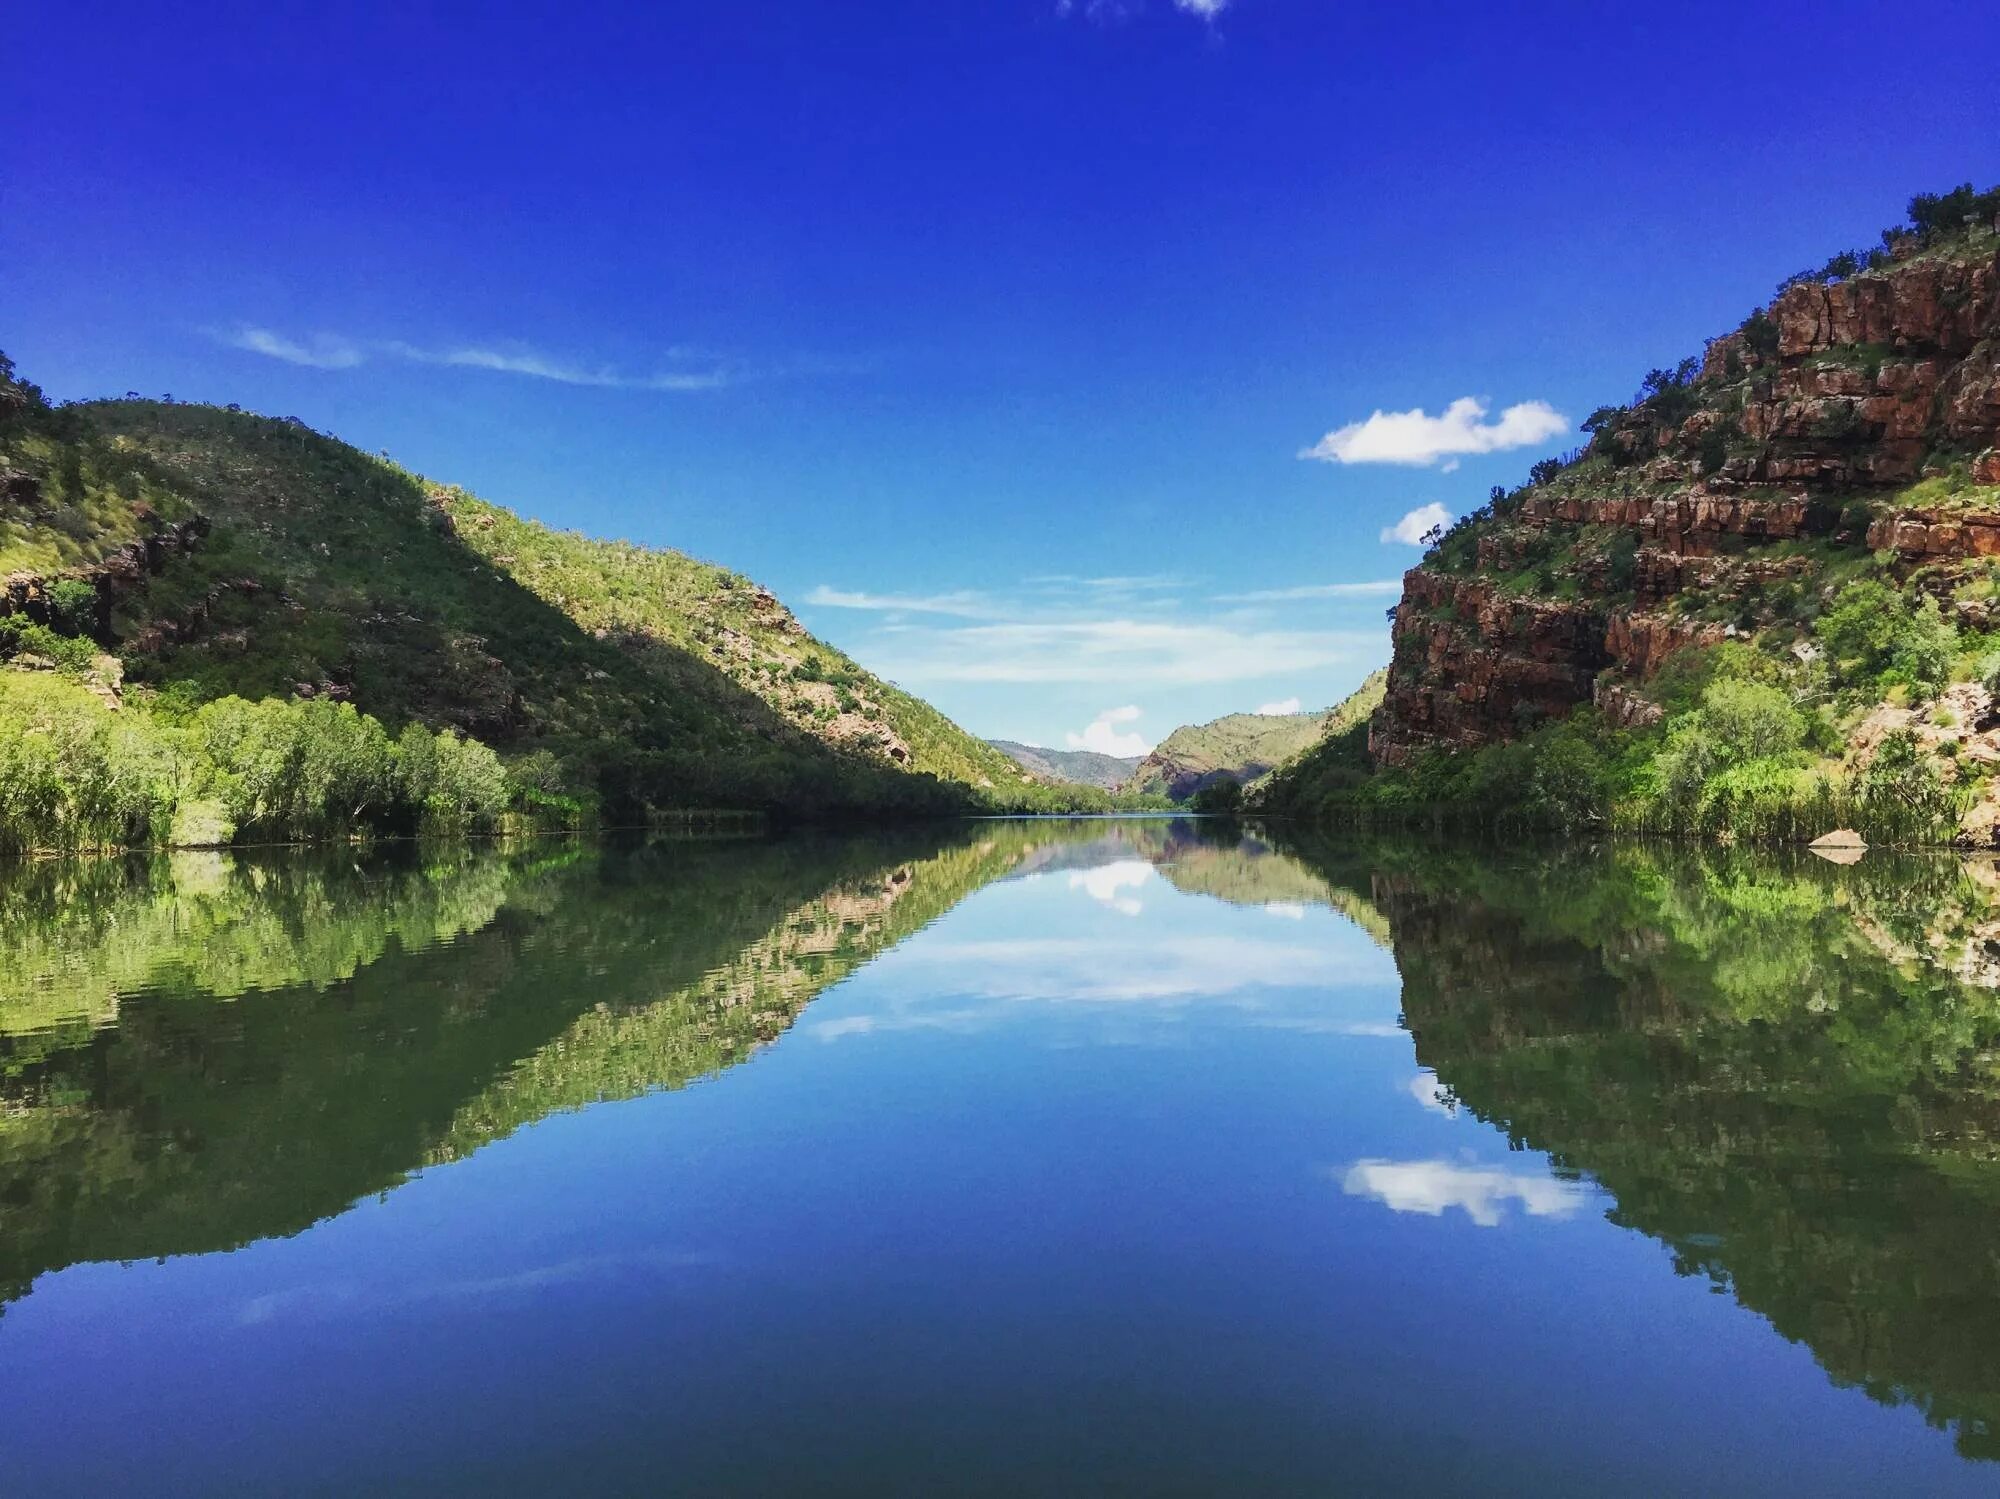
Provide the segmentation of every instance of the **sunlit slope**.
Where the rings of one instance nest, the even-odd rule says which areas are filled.
[[[1382,701],[1386,672],[1377,671],[1337,706],[1320,712],[1295,714],[1232,714],[1206,724],[1180,727],[1163,740],[1139,767],[1128,784],[1130,790],[1165,794],[1183,802],[1197,791],[1224,779],[1248,785],[1366,719]]]
[[[206,406],[124,399],[16,415],[0,429],[0,574],[18,574],[31,594],[63,576],[90,580],[110,604],[104,625],[131,680],[199,700],[222,695],[339,697],[384,720],[454,727],[508,753],[546,747],[606,786],[660,805],[943,802],[1024,787],[1024,775],[999,752],[807,633],[773,596],[737,573],[671,552],[556,532],[291,422]],[[925,792],[925,775],[967,789]]]

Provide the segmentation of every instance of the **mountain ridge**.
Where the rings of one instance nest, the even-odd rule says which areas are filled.
[[[1176,802],[1187,801],[1199,792],[1224,780],[1247,786],[1304,753],[1325,736],[1367,716],[1379,704],[1384,672],[1377,670],[1341,702],[1323,710],[1293,714],[1232,713],[1202,724],[1180,726],[1160,742],[1134,773],[1126,789],[1167,795]]]
[[[1143,762],[1142,756],[1119,757],[1088,750],[1061,750],[1002,739],[988,739],[989,743],[1031,774],[1043,780],[1091,785],[1108,792],[1118,792]]]

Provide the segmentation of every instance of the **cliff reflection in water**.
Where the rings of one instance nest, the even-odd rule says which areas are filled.
[[[1441,1105],[1463,1109],[1609,1192],[1609,1218],[1664,1242],[1680,1274],[1704,1276],[1812,1351],[1829,1376],[1887,1403],[1908,1403],[1953,1432],[1965,1456],[2000,1457],[2000,991],[2000,883],[1991,864],[1875,856],[1844,870],[1811,858],[1643,848],[1549,858],[1374,845],[1300,850],[1299,856],[1370,900],[1387,920],[1403,982],[1403,1015]]]
[[[1968,1455],[1993,1456],[2000,1374],[2000,888],[1990,866],[1872,856],[1854,868],[1737,853],[1634,849],[1543,857],[1409,843],[1273,844],[1222,823],[1135,821],[983,823],[896,838],[667,842],[626,849],[542,843],[523,850],[181,859],[138,867],[106,861],[20,866],[0,875],[0,1298],[19,1298],[39,1274],[79,1262],[197,1253],[291,1233],[551,1113],[683,1084],[729,1067],[784,1032],[821,990],[997,878],[1066,872],[1115,902],[1121,865],[1155,870],[1182,891],[1275,912],[1331,906],[1394,951],[1428,1107],[1465,1110],[1557,1162],[1557,1180],[1377,1158],[1344,1163],[1346,1190],[1408,1212],[1461,1208],[1477,1222],[1598,1212],[1667,1244],[1680,1273],[1707,1277],[1812,1351],[1831,1377],[1950,1426]]]

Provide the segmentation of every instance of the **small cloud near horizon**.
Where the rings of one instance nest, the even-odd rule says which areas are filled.
[[[970,618],[990,618],[995,611],[984,595],[972,590],[962,590],[936,595],[889,595],[838,589],[821,583],[808,593],[803,601],[806,605],[872,612],[901,612],[942,614]]]
[[[1138,706],[1127,705],[1104,710],[1081,733],[1069,732],[1065,734],[1066,747],[1072,750],[1086,750],[1122,759],[1142,757],[1152,752],[1153,744],[1137,731],[1120,731],[1118,725],[1135,723],[1143,714]]]
[[[1431,502],[1409,511],[1393,525],[1380,531],[1380,542],[1418,546],[1423,544],[1423,537],[1433,528],[1446,526],[1453,518],[1450,511],[1441,503]]]
[[[1403,585],[1401,579],[1381,579],[1355,582],[1307,585],[1215,595],[1213,601],[1220,603],[1243,604],[1300,601],[1318,599],[1364,598],[1400,595]]]
[[[1495,421],[1487,421],[1488,405],[1476,397],[1459,397],[1434,418],[1421,407],[1402,412],[1375,411],[1364,421],[1351,423],[1326,434],[1318,443],[1300,452],[1299,458],[1346,465],[1371,463],[1426,467],[1461,456],[1491,453],[1540,444],[1568,430],[1568,420],[1545,401],[1533,400],[1506,407]]]
[[[1172,687],[1286,677],[1348,662],[1375,645],[1377,631],[1247,630],[1220,623],[1165,620],[1094,619],[1050,622],[1012,620],[939,629],[920,638],[909,634],[895,637],[900,648],[874,664],[876,671],[905,686],[967,683],[1156,685]]]
[[[1301,699],[1296,695],[1261,705],[1254,711],[1261,716],[1288,716],[1298,714],[1301,710]]]

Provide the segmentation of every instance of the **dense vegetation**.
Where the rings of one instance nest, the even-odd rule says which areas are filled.
[[[1935,602],[1871,577],[1848,583],[1825,604],[1802,607],[1799,630],[1682,651],[1648,686],[1665,715],[1650,727],[1617,727],[1596,707],[1533,726],[1513,740],[1465,752],[1434,751],[1403,767],[1376,767],[1369,757],[1365,722],[1328,737],[1266,780],[1254,802],[1265,813],[1332,821],[1391,822],[1683,834],[1793,841],[1848,826],[1879,842],[1949,841],[1960,815],[1991,778],[1991,765],[1959,756],[1969,734],[1987,726],[2000,692],[2000,635],[1967,635],[1943,618]],[[1852,771],[1842,758],[1859,734],[1872,752],[1864,770]]]
[[[670,552],[554,532],[304,427],[231,409],[133,398],[54,407],[0,359],[0,575],[13,578],[0,600],[0,848],[66,848],[193,837],[285,837],[632,822],[679,809],[740,809],[795,817],[1105,806],[1100,792],[1035,783],[999,752],[806,633],[774,598],[735,573]],[[234,749],[216,739],[225,718],[242,726]]]

